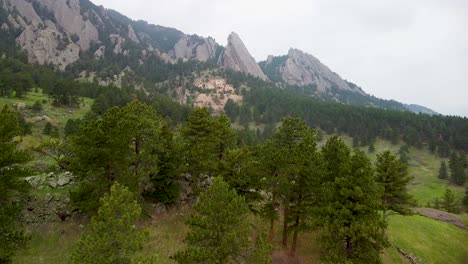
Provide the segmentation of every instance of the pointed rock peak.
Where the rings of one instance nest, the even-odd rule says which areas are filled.
[[[228,37],[228,42],[223,54],[221,56],[218,61],[218,65],[258,77],[262,79],[266,80],[267,78],[258,65],[254,58],[253,58],[240,38],[234,31]]]

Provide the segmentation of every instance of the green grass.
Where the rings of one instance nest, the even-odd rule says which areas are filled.
[[[56,264],[69,263],[69,259],[72,251],[73,246],[76,242],[82,230],[77,223],[69,222],[64,223],[48,223],[33,227],[27,227],[31,235],[31,239],[28,243],[26,248],[19,251],[13,259],[13,263],[20,264],[36,263],[37,264]]]
[[[389,217],[389,226],[388,233],[390,241],[393,245],[413,254],[425,263],[465,263],[468,259],[468,231],[459,228],[451,224],[435,220],[425,217],[417,215],[411,216],[405,216],[393,215]]]

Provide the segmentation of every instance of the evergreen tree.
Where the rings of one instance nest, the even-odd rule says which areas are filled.
[[[255,244],[252,252],[247,258],[246,263],[249,264],[270,264],[272,263],[271,254],[272,247],[268,240],[268,238],[266,234],[260,234],[255,241]]]
[[[317,137],[315,131],[310,130],[304,121],[298,118],[286,118],[282,120],[282,124],[278,131],[264,146],[261,155],[261,164],[265,179],[265,186],[267,191],[271,193],[270,199],[264,204],[264,210],[265,214],[270,221],[270,239],[272,239],[274,227],[274,221],[276,217],[276,209],[279,202],[283,208],[283,220],[282,243],[285,248],[287,246],[288,238],[288,233],[290,229],[294,230],[293,241],[290,253],[294,254],[298,233],[304,227],[306,212],[310,210],[312,199],[315,195],[318,170],[315,168],[317,159],[316,152],[316,143]]]
[[[333,263],[379,263],[381,250],[388,243],[381,231],[384,225],[378,211],[381,206],[380,198],[381,194],[374,180],[373,172],[370,160],[360,151],[356,149],[352,156],[348,147],[337,137],[331,137],[322,149],[324,157],[326,171],[323,175],[320,201],[319,220],[321,246],[323,250],[322,261]]]
[[[434,202],[434,208],[438,210],[440,209],[440,203],[439,198],[436,198]]]
[[[464,173],[465,164],[464,159],[462,153],[458,154],[454,151],[451,156],[449,161],[450,177],[451,182],[457,185],[463,185],[465,182],[465,171]]]
[[[149,181],[164,183],[164,189],[159,186],[154,186],[158,191],[162,191],[161,195],[174,198],[177,187],[175,183],[175,169],[162,168],[162,163],[172,156],[172,137],[169,130],[165,130],[165,123],[149,105],[135,101],[121,108],[116,107],[109,110],[99,119],[83,124],[78,135],[73,137],[71,141],[71,149],[74,155],[70,159],[70,170],[79,176],[81,180],[79,188],[71,194],[72,201],[83,210],[90,210],[95,209],[100,196],[108,191],[111,185],[117,181],[126,186],[137,195],[142,195],[143,187],[148,185]]]
[[[412,177],[409,177],[404,164],[399,161],[396,156],[392,155],[389,150],[377,155],[377,160],[375,165],[376,169],[376,183],[384,190],[381,197],[383,214],[383,221],[386,226],[387,222],[386,219],[388,215],[388,211],[391,210],[403,214],[407,214],[410,212],[409,208],[412,199],[407,190],[407,184],[411,181]],[[386,231],[386,227],[384,227],[383,232],[385,236]]]
[[[18,219],[28,191],[28,184],[21,178],[27,175],[27,171],[19,166],[29,160],[29,156],[25,152],[18,150],[17,143],[13,138],[19,134],[20,130],[16,114],[9,110],[6,105],[0,112],[0,263],[10,263],[15,250],[25,245],[28,237],[19,227]]]
[[[100,263],[104,264],[109,263],[129,263],[133,257],[134,253],[140,249],[147,234],[139,230],[135,226],[135,222],[139,217],[142,210],[136,201],[133,194],[125,187],[116,182],[111,188],[110,193],[103,196],[100,200],[100,206],[97,214],[92,219],[87,231],[82,236],[76,245],[71,259],[73,263],[88,264]]]
[[[445,161],[441,161],[441,163],[438,176],[439,179],[448,179],[448,175],[446,163]]]
[[[465,193],[464,197],[462,201],[462,203],[464,207],[466,212],[468,212],[468,187],[465,188]]]
[[[240,196],[223,181],[221,177],[217,177],[214,181],[212,186],[206,192],[201,194],[198,201],[194,207],[195,213],[187,222],[190,228],[186,241],[188,245],[187,249],[177,252],[174,258],[177,262],[186,264],[197,263],[236,263],[236,259],[242,255],[248,249],[248,244],[249,226],[247,222],[247,218],[249,210],[244,198]]]
[[[458,213],[458,210],[455,195],[450,189],[446,189],[446,190],[443,197],[442,198],[441,207],[446,211],[450,213]]]
[[[190,116],[188,122],[181,132],[184,143],[185,156],[185,160],[184,164],[186,164],[185,171],[192,174],[197,188],[207,175],[214,175],[218,170],[221,162],[227,150],[234,146],[235,142],[235,135],[230,126],[229,119],[224,115],[217,117],[212,117],[206,108],[198,108],[193,111]]]
[[[43,134],[47,135],[51,135],[52,134],[53,126],[50,122],[47,122],[44,127],[43,130]]]
[[[245,198],[251,210],[255,212],[258,212],[257,206],[261,198],[262,184],[261,174],[258,170],[259,161],[256,155],[257,150],[244,147],[242,148],[232,149],[226,152],[225,157],[221,163],[219,174],[228,183],[231,188],[235,189],[237,193]]]

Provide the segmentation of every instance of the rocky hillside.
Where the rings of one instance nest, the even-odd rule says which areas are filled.
[[[153,53],[166,63],[186,62],[193,59],[203,62],[212,62],[218,66],[235,70],[261,78],[265,80],[265,76],[237,34],[233,33],[229,36],[226,48],[221,47],[213,38],[206,38],[195,35],[187,35],[175,29],[149,24],[143,21],[133,21],[115,11],[96,6],[88,0],[1,0],[0,5],[6,12],[8,16],[1,26],[1,30],[6,31],[16,30],[21,33],[16,37],[16,42],[28,55],[28,62],[53,65],[62,70],[77,61],[86,53],[93,54],[96,59],[121,55],[129,57],[139,56],[140,63],[145,63],[145,59]]]

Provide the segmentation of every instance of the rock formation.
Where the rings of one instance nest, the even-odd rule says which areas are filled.
[[[277,65],[271,65],[274,59],[270,56],[264,64],[264,68],[268,68],[270,66],[275,68],[270,70],[275,73],[286,83],[292,85],[304,86],[311,85],[315,85],[318,91],[323,92],[329,91],[333,87],[343,90],[354,91],[361,93],[363,92],[350,86],[339,75],[330,70],[327,66],[323,64],[315,57],[300,50],[291,48],[289,51],[287,56]]]
[[[80,51],[88,50],[91,42],[98,40],[98,34],[97,30],[91,22],[82,18],[79,0],[43,0],[39,1],[13,0],[6,0],[5,5],[9,11],[17,10],[17,15],[10,15],[8,19],[13,28],[23,30],[17,40],[18,45],[28,53],[28,58],[30,62],[42,64],[51,64],[62,70],[68,65],[78,60]],[[33,3],[53,14],[48,17],[41,17],[34,8]],[[71,39],[75,39],[75,44]]]
[[[262,71],[259,66],[249,52],[240,38],[236,33],[232,32],[228,38],[228,43],[224,51],[221,55],[218,60],[218,65],[227,68],[231,69],[255,76],[265,80],[267,79],[266,75]]]
[[[212,37],[204,38],[196,36],[184,36],[175,44],[174,49],[170,53],[175,60],[182,59],[185,61],[187,61],[193,58],[194,59],[205,62],[212,58],[216,55],[216,51],[218,46]]]

